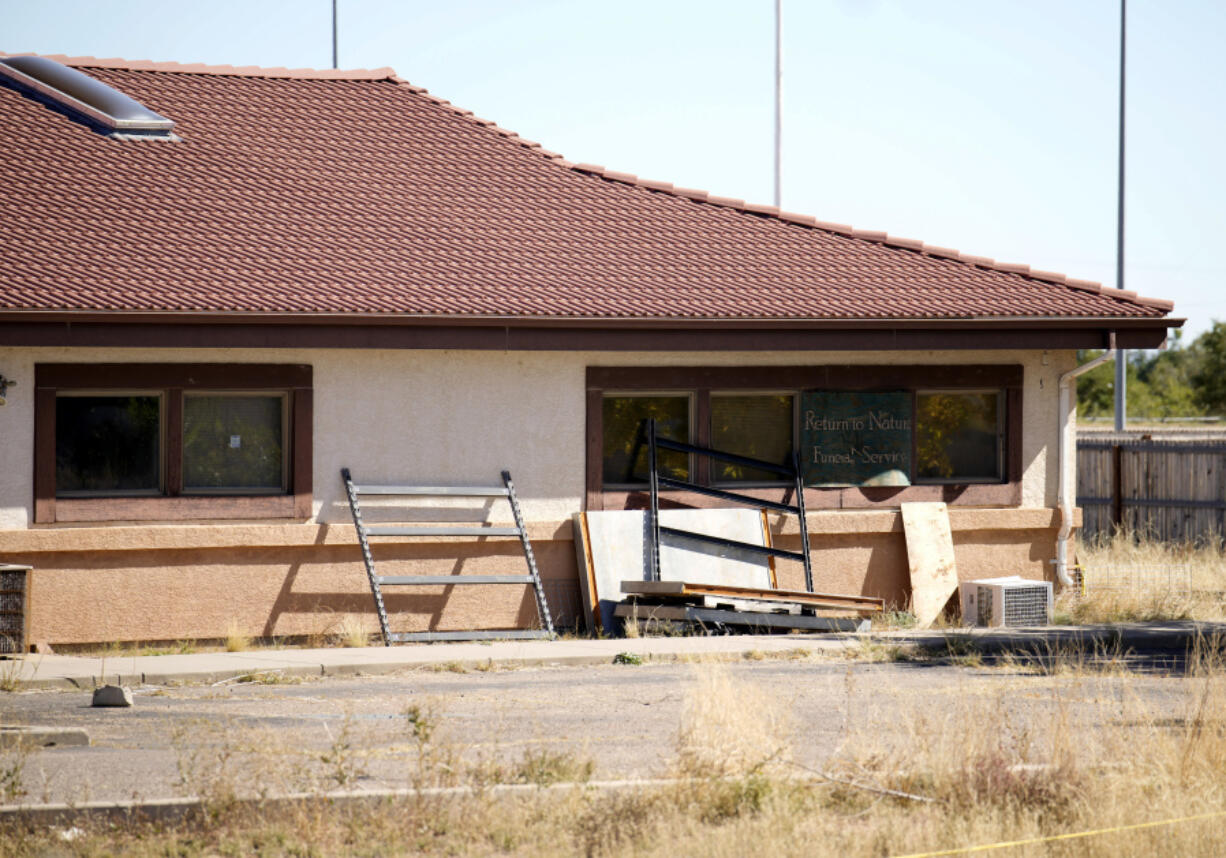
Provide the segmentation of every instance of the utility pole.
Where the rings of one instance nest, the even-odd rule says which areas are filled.
[[[338,17],[337,6],[338,0],[332,0],[332,69],[338,69],[338,42],[337,33]]]
[[[1117,229],[1117,276],[1116,287],[1122,291],[1125,287],[1124,253],[1125,227],[1125,78],[1126,24],[1126,0],[1121,0],[1120,7],[1119,89],[1118,174]],[[1116,352],[1115,365],[1114,408],[1114,428],[1116,432],[1124,432],[1126,423],[1127,351],[1120,349]]]
[[[774,128],[774,207],[781,207],[781,161],[782,143],[781,139],[782,131],[782,0],[775,0],[775,105]]]

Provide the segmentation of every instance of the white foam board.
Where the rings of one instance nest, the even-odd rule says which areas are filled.
[[[646,511],[619,510],[578,513],[575,518],[577,555],[586,610],[595,614],[586,618],[608,632],[614,627],[614,608],[625,598],[620,582],[630,580],[649,580],[649,554],[648,515]],[[773,587],[768,557],[695,541],[661,536],[661,580],[765,588]],[[660,511],[660,525],[717,536],[761,546],[767,545],[761,511],[753,509],[685,509]]]

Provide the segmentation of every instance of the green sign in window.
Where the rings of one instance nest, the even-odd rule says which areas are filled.
[[[812,391],[802,394],[800,421],[802,466],[805,484],[815,486],[910,486],[912,439],[912,398],[910,392],[846,392]]]

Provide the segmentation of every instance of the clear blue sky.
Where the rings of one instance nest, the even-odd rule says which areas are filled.
[[[784,208],[1114,285],[1119,0],[785,0]],[[767,204],[772,197],[773,0],[340,0],[340,66],[350,68],[389,66],[416,84],[576,160]],[[1226,4],[1216,0],[1132,0],[1129,4],[1126,288],[1174,300],[1191,337],[1226,314],[1226,266],[1220,249],[1226,230]],[[2,0],[2,50],[244,65],[328,67],[331,63],[331,0],[154,0]]]

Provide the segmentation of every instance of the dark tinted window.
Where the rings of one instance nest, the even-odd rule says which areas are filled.
[[[156,395],[102,395],[80,396],[61,395],[56,398],[56,494],[112,494],[157,493],[161,489],[160,397]]]
[[[961,479],[974,481],[997,480],[1002,479],[1002,467],[999,392],[982,392],[978,393],[918,393],[916,401],[917,425],[917,477],[937,481],[956,481]]]
[[[791,465],[793,445],[793,395],[711,395],[711,446],[715,449],[782,465]],[[782,478],[776,474],[711,459],[711,476],[715,482],[778,482]]]
[[[644,420],[651,417],[656,419],[658,436],[689,443],[690,397],[684,396],[610,396],[603,399],[603,480],[605,484],[641,484],[647,481],[647,456],[646,441],[641,429]],[[680,479],[689,479],[689,455],[674,451],[661,451],[659,457],[660,473]]]

